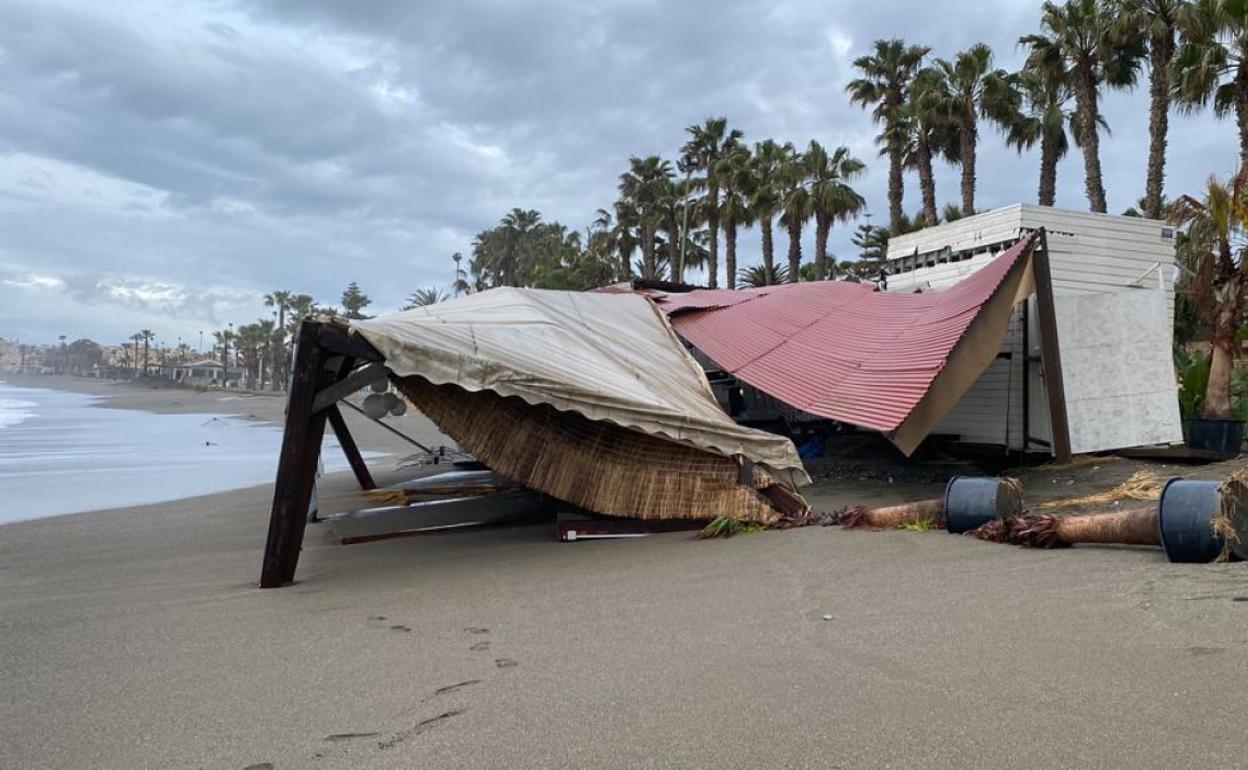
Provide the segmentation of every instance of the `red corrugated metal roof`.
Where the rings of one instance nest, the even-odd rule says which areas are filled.
[[[1026,239],[950,288],[922,293],[877,292],[870,284],[839,282],[807,282],[739,291],[707,290],[671,294],[646,292],[668,313],[676,332],[726,371],[766,393],[805,412],[884,432],[896,429],[922,399],[961,338],[1031,242]]]

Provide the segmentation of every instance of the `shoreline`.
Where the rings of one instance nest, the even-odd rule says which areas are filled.
[[[234,418],[279,431],[283,423],[286,394],[256,395],[218,390],[203,391],[184,387],[151,387],[131,382],[104,381],[64,376],[19,376],[6,373],[0,378],[7,386],[87,395],[95,399],[89,408],[135,411],[158,415],[221,417]],[[348,424],[362,451],[366,453],[370,469],[379,480],[394,478],[398,461],[417,449],[359,415],[344,409]],[[106,505],[102,507],[1,522],[0,527],[13,527],[68,517],[107,515],[112,511],[154,507],[186,500],[201,499],[242,489],[272,487],[272,480],[258,481],[253,477],[233,483],[226,478],[215,491],[170,497],[160,500]],[[414,411],[400,419],[391,418],[386,421],[428,444],[449,443],[430,422]],[[342,459],[339,449],[327,443],[323,450],[337,467]],[[343,466],[326,471],[325,479],[345,473],[350,478],[349,470]],[[27,425],[41,418],[36,415],[16,425]]]

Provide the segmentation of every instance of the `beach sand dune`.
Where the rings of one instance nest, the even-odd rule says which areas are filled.
[[[0,766],[18,768],[324,768],[711,767],[979,768],[1240,766],[1244,763],[1245,656],[1248,646],[1248,569],[1243,565],[1170,565],[1158,551],[1121,548],[1027,551],[936,533],[867,533],[817,527],[703,542],[679,532],[636,540],[556,543],[546,526],[507,528],[337,546],[318,525],[310,526],[295,586],[256,590],[272,489],[264,486],[153,506],[92,513],[0,526]],[[339,472],[321,485],[327,507],[350,499],[353,479]],[[815,504],[830,506],[845,489],[816,488]]]

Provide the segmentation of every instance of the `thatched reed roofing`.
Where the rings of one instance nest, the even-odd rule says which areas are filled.
[[[452,385],[470,393],[488,392],[624,428],[726,458],[741,456],[775,478],[794,486],[810,481],[790,439],[737,425],[720,409],[701,368],[674,334],[663,313],[644,297],[630,294],[585,293],[503,288],[373,319],[349,324],[384,356],[386,366],[400,378],[419,378],[433,385]],[[526,483],[500,465],[491,466]]]

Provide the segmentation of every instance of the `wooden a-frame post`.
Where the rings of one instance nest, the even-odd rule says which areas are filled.
[[[1038,228],[1039,249],[1033,249],[1032,255],[1039,325],[1042,372],[1048,404],[1052,436],[1052,451],[1058,464],[1069,464],[1072,460],[1068,415],[1066,406],[1059,340],[1046,229]]]
[[[347,336],[345,330],[331,323],[306,318],[299,328],[288,399],[283,437],[276,478],[271,514],[259,585],[263,588],[281,587],[293,581],[302,543],[326,422],[330,423],[362,488],[370,489],[375,486],[359,451],[336,404],[337,400],[386,374],[378,352],[360,338]],[[354,373],[348,373],[357,360],[369,361],[369,365]]]

